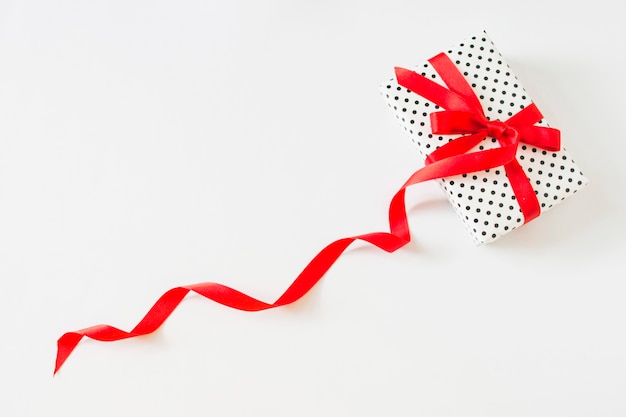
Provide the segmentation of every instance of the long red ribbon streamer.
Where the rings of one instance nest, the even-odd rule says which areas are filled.
[[[390,232],[371,233],[340,239],[329,244],[316,255],[281,296],[274,303],[266,303],[222,284],[207,282],[172,288],[161,296],[138,324],[129,332],[104,324],[66,333],[59,338],[55,369],[56,374],[83,337],[101,341],[115,341],[149,334],[158,329],[190,291],[231,308],[247,311],[261,311],[286,305],[295,302],[307,293],[324,275],[347,248],[356,240],[365,241],[389,253],[394,252],[409,243],[411,238],[405,204],[405,191],[409,186],[434,179],[474,172],[504,166],[527,222],[539,214],[538,203],[527,178],[515,158],[519,140],[550,149],[559,149],[558,130],[534,126],[542,117],[534,105],[528,106],[505,122],[490,121],[485,117],[477,97],[460,73],[446,55],[441,54],[429,60],[447,85],[448,89],[412,71],[396,68],[398,83],[447,110],[431,114],[433,132],[444,134],[469,134],[455,139],[435,151],[427,158],[426,166],[415,172],[393,197],[389,207]],[[501,147],[474,152],[468,152],[488,135],[497,138]]]

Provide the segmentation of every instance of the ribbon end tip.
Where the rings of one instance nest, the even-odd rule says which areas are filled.
[[[400,67],[394,67],[394,71],[397,77],[407,73],[408,71],[407,69]]]
[[[66,358],[62,358],[58,357],[57,359],[53,373],[53,378],[55,377],[61,368]]]

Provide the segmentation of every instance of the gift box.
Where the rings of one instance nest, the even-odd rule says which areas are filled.
[[[480,171],[461,171],[453,175],[437,179],[445,191],[452,205],[466,226],[476,244],[491,242],[532,220],[575,193],[587,184],[588,180],[562,145],[559,131],[550,127],[490,38],[484,32],[471,37],[428,60],[408,69],[396,68],[396,75],[381,85],[381,91],[389,107],[427,164],[452,156],[473,167],[472,158],[491,158],[512,148],[512,161]]]

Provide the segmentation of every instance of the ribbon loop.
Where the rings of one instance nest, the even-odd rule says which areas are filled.
[[[433,134],[466,134],[477,133],[486,129],[488,120],[481,115],[471,112],[463,111],[448,110],[444,111],[434,112],[430,114],[431,128]]]

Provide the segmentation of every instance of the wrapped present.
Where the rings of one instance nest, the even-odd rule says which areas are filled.
[[[411,69],[396,68],[396,76],[381,86],[381,90],[390,108],[427,164],[447,159],[466,168],[454,170],[455,174],[438,179],[454,208],[465,224],[476,244],[488,243],[532,220],[573,194],[587,184],[587,179],[561,144],[559,131],[550,127],[513,72],[485,32],[471,37]],[[502,167],[492,163],[499,158],[503,161]]]

